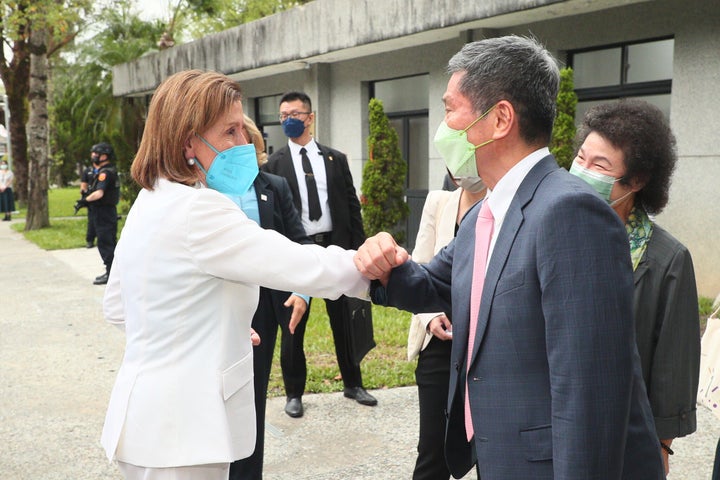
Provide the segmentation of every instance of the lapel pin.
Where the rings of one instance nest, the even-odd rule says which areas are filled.
[[[261,194],[260,197],[261,201],[267,201],[267,196],[265,194]]]

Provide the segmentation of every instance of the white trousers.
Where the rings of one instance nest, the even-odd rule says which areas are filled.
[[[118,465],[121,472],[126,480],[228,480],[229,474],[230,463],[226,463],[199,465],[167,468],[151,468],[141,467],[118,461]]]

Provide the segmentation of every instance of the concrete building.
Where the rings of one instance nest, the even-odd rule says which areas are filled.
[[[434,133],[444,114],[441,98],[448,78],[444,70],[448,59],[468,41],[507,34],[534,35],[564,64],[573,66],[579,99],[578,118],[592,102],[638,96],[659,105],[668,114],[678,141],[679,163],[674,178],[669,205],[657,220],[692,250],[700,294],[715,297],[720,291],[720,249],[716,243],[720,229],[717,188],[720,175],[720,114],[720,10],[714,0],[316,0],[309,4],[114,67],[114,94],[121,96],[148,96],[164,78],[178,71],[191,68],[218,70],[241,82],[246,96],[245,109],[265,131],[270,152],[285,142],[277,117],[279,96],[287,90],[303,90],[311,96],[316,114],[316,139],[348,153],[357,188],[361,190],[361,169],[367,157],[368,116],[367,105],[370,98],[379,97],[401,138],[403,152],[409,166],[407,189],[412,212],[408,227],[408,238],[413,238],[426,191],[441,188],[445,165],[431,144]]]

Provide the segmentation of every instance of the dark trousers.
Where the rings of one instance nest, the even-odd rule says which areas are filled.
[[[109,272],[113,261],[116,242],[117,228],[117,211],[115,205],[93,205],[89,212],[89,218],[93,225],[97,236],[97,247],[104,264],[106,268],[106,272]]]
[[[307,309],[300,322],[296,327],[294,335],[289,332],[289,315],[284,321],[279,324],[281,331],[281,340],[280,357],[281,369],[287,398],[294,397],[298,398],[303,395],[306,383],[307,375],[307,368],[306,357],[304,353],[304,337],[310,310],[310,304]]]
[[[261,338],[261,344],[253,348],[254,396],[256,415],[256,428],[257,432],[255,450],[251,456],[231,463],[230,468],[229,480],[262,480],[266,408],[266,403],[268,387],[276,341],[278,326],[284,324],[286,330],[289,323],[291,310],[282,305],[290,294],[261,287],[257,309],[252,321],[252,326]]]
[[[418,453],[412,480],[448,480],[450,476],[444,454],[444,442],[446,426],[446,411],[449,387],[450,371],[451,341],[443,341],[433,337],[425,349],[420,352],[415,374],[418,389],[419,407],[419,436],[417,449]]]
[[[306,358],[304,352],[304,336],[309,314],[309,305],[308,310],[302,320],[296,328],[295,334],[291,335],[287,329],[288,322],[281,326],[282,330],[281,351],[281,365],[284,383],[287,397],[301,397],[304,392],[307,374]],[[360,365],[354,361],[351,355],[349,340],[347,309],[344,296],[336,300],[325,300],[326,306],[334,341],[337,361],[343,381],[345,387],[362,387],[362,378]]]
[[[714,466],[711,480],[720,480],[720,438],[716,447],[716,450],[714,462]]]
[[[88,220],[86,234],[86,243],[94,243],[94,242],[96,238],[96,234],[94,224],[91,220],[91,215],[90,211],[91,207],[87,207],[88,211],[87,214]]]
[[[351,320],[348,316],[348,309],[345,296],[341,296],[338,300],[325,300],[326,308],[329,318],[334,341],[337,361],[344,385],[346,388],[363,386],[360,364],[355,362],[351,355],[349,324]]]
[[[343,381],[345,387],[363,387],[360,364],[354,361],[351,354],[348,326],[350,321],[345,295],[336,300],[325,300],[326,306],[334,341],[337,361]],[[283,339],[281,345],[281,365],[287,397],[300,397],[304,393],[307,371],[304,349],[304,335],[310,308],[308,304],[308,311],[298,326],[294,335],[290,335],[283,329]],[[309,236],[316,244],[325,247],[332,244],[330,233],[322,233]],[[286,346],[286,335],[288,339]]]

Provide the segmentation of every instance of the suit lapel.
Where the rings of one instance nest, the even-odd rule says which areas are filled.
[[[449,195],[440,196],[438,201],[439,205],[436,209],[437,227],[437,245],[447,245],[454,238],[456,222],[461,190],[457,189]]]
[[[520,185],[509,207],[504,219],[489,261],[481,299],[477,328],[470,365],[475,361],[487,327],[497,284],[505,266],[511,249],[524,220],[523,209],[532,199],[537,188],[545,176],[559,168],[556,162],[552,156],[547,156],[532,168]]]
[[[260,221],[260,226],[266,229],[274,229],[274,198],[273,191],[269,189],[267,180],[261,172],[254,181],[254,185],[257,198]]]
[[[300,216],[302,212],[302,207],[297,178],[291,153],[289,148],[286,144],[279,153],[282,157],[278,162],[277,174],[278,174],[286,178],[292,192],[293,198],[293,202]]]
[[[333,188],[332,182],[334,170],[335,160],[333,156],[326,147],[316,142],[319,152],[323,158],[324,162],[326,179],[326,184],[328,199],[332,198]],[[334,201],[329,201],[330,205],[334,205]]]

